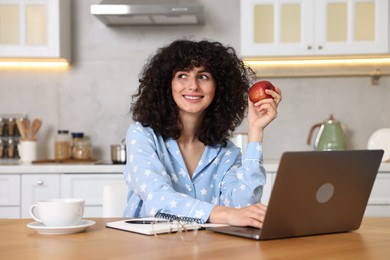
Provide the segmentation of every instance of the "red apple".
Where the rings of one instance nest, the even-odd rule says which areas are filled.
[[[249,99],[254,103],[255,103],[263,99],[270,98],[272,98],[273,97],[267,94],[266,94],[265,90],[268,89],[275,91],[275,86],[274,88],[273,84],[268,81],[258,81],[260,82],[256,82],[249,90]]]

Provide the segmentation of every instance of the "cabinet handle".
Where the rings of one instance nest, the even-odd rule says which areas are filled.
[[[40,186],[44,184],[44,181],[42,180],[38,180],[37,183],[37,185],[41,185]]]
[[[322,45],[319,45],[318,48],[320,50],[322,50],[323,49]]]
[[[308,50],[311,50],[312,48],[311,44],[310,46],[309,44],[307,47]]]

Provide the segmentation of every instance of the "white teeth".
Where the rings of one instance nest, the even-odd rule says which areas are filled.
[[[201,99],[201,97],[199,96],[183,96],[187,99],[196,100]]]

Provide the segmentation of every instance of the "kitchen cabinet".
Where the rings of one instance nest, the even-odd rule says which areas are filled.
[[[263,188],[263,193],[261,199],[261,203],[267,205],[268,205],[271,194],[272,189],[274,182],[276,174],[276,172],[267,172],[266,176],[266,183],[264,187]]]
[[[60,186],[60,174],[27,174],[25,175],[21,175],[21,211],[21,218],[30,218],[29,210],[32,204],[36,203],[40,200],[48,199],[59,198],[60,192],[59,186]]]
[[[102,217],[103,186],[107,183],[113,182],[124,181],[123,174],[123,165],[22,165],[18,166],[12,165],[0,165],[0,218],[31,218],[29,212],[31,205],[42,199],[59,198],[67,198],[76,197],[86,199],[86,204],[84,217]]]
[[[390,216],[390,188],[389,190],[390,184],[390,172],[386,173],[378,173],[371,194],[365,213],[366,216]]]
[[[61,59],[70,60],[70,4],[70,0],[0,0],[0,58],[5,59],[15,58],[36,59]]]
[[[61,177],[61,197],[72,198],[81,198],[85,199],[85,204],[84,217],[93,217],[102,216],[103,187],[106,183],[118,181],[123,181],[124,183],[124,178],[122,174],[62,174]]]
[[[337,55],[389,54],[389,5],[387,0],[264,0],[246,0],[241,2],[241,55],[245,57],[274,56],[292,56]]]
[[[20,176],[16,175],[0,174],[0,218],[7,218],[20,217]]]
[[[102,217],[103,188],[105,184],[113,182],[124,182],[123,173],[123,165],[50,165],[42,166],[38,165],[28,166],[0,166],[0,218],[16,218],[25,217],[30,218],[28,211],[32,204],[37,202],[38,200],[56,197],[68,198],[73,197],[83,198],[86,200],[84,218]],[[386,163],[382,163],[370,196],[365,214],[365,216],[390,216],[390,164]],[[278,166],[278,161],[270,163],[265,163],[264,166],[267,172],[266,184],[263,189],[262,203],[268,205],[272,189],[276,178]]]

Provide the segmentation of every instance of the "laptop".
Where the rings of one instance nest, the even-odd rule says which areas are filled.
[[[207,227],[206,229],[217,232],[260,240],[274,239],[334,233],[351,231],[359,228],[366,208],[367,204],[383,155],[383,150],[344,150],[340,151],[317,151],[287,152],[283,154],[279,165],[263,225],[261,229],[250,227],[224,226],[220,227]]]

